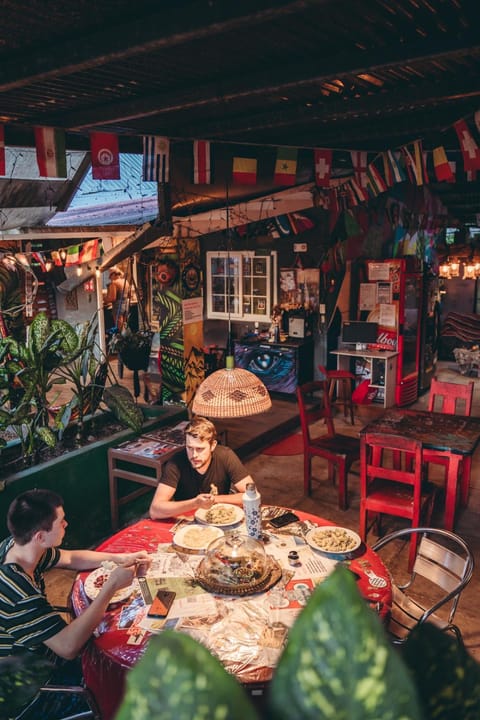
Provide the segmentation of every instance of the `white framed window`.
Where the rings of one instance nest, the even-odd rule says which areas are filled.
[[[277,296],[275,279],[276,265],[276,253],[260,255],[252,251],[239,252],[217,251],[207,252],[207,318],[212,319],[227,319],[230,315],[231,319],[265,322],[270,321],[272,307],[277,301]]]

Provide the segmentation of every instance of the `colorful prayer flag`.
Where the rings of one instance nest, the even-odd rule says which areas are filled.
[[[401,154],[398,152],[394,152],[388,149],[387,156],[391,169],[393,175],[393,179],[395,183],[402,182],[406,180],[406,175],[401,162]]]
[[[295,184],[297,165],[297,158],[298,150],[295,148],[279,148],[277,152],[277,156],[274,173],[274,185],[290,186]]]
[[[292,212],[287,215],[289,221],[291,225],[292,230],[294,234],[298,234],[307,230],[314,228],[314,223],[311,219],[304,215],[300,213],[296,212]]]
[[[355,178],[358,184],[363,188],[367,188],[368,183],[367,172],[367,152],[363,151],[351,151],[350,153],[353,167],[355,174]]]
[[[464,171],[470,171],[480,169],[480,151],[465,121],[464,120],[460,120],[454,123],[454,127],[460,144],[464,162]]]
[[[63,178],[67,177],[65,138],[65,133],[63,130],[50,127],[35,127],[34,132],[35,136],[36,154],[38,167],[40,176],[45,177],[54,177]]]
[[[193,182],[195,184],[211,184],[212,178],[211,145],[209,141],[199,140],[195,140],[193,143],[193,159],[194,163]]]
[[[410,150],[408,146],[403,146],[401,149],[405,159],[405,162],[411,183],[420,186],[428,182],[428,176],[424,162],[422,148],[422,142],[418,140],[412,143],[412,150]]]
[[[165,183],[169,182],[169,138],[161,136],[143,136],[143,180],[160,183]]]
[[[6,175],[6,162],[5,149],[4,130],[4,126],[0,124],[0,175]]]
[[[359,202],[366,202],[369,198],[367,190],[361,187],[354,178],[351,178],[349,182],[350,186],[358,201]]]
[[[288,236],[292,231],[292,227],[288,215],[282,214],[274,218],[275,225],[277,230],[277,237],[284,236]]]
[[[54,265],[58,267],[62,267],[63,265],[62,259],[61,259],[59,251],[53,250],[51,252],[51,260],[53,261]]]
[[[332,167],[332,150],[326,149],[314,149],[315,184],[319,187],[329,187]]]
[[[119,146],[118,141],[118,136],[112,133],[98,132],[90,132],[90,138],[92,169],[92,175],[93,179],[99,180],[103,179],[108,180],[115,180],[120,179]]]
[[[75,245],[67,248],[67,253],[65,263],[66,267],[78,264],[79,260],[79,245]]]
[[[90,262],[97,258],[98,252],[99,238],[90,240],[83,244],[80,251],[79,258],[79,263]]]
[[[40,268],[42,272],[46,272],[46,263],[45,258],[42,252],[38,251],[34,251],[33,253],[32,251],[32,259],[34,259],[40,266]]]
[[[387,189],[387,185],[373,162],[368,165],[367,172],[367,178],[368,186],[371,190],[374,197],[386,191]]]
[[[450,182],[454,182],[454,176],[443,145],[433,149],[433,161],[436,179],[440,182],[445,181]]]
[[[257,158],[233,157],[233,169],[232,178],[234,183],[243,184],[255,185],[257,180]]]

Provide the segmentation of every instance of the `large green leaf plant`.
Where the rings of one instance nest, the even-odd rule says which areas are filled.
[[[85,412],[94,412],[102,400],[119,421],[138,432],[142,428],[143,415],[128,390],[114,383],[105,398],[105,384],[108,372],[107,362],[98,359],[100,354],[96,345],[96,323],[87,322],[74,326],[63,320],[51,319],[44,313],[38,313],[28,327],[24,341],[9,336],[0,339],[0,430],[13,429],[21,441],[24,458],[33,458],[37,450],[43,446],[54,447],[62,438],[63,433],[74,417],[79,429],[78,436],[82,435]],[[59,406],[55,406],[55,386],[69,382],[72,392],[72,399]],[[6,443],[2,437],[0,447]]]
[[[339,566],[330,577],[318,586],[294,624],[272,680],[264,707],[255,707],[242,687],[204,647],[187,635],[168,630],[152,638],[143,657],[128,675],[126,695],[115,720],[290,720],[477,720],[480,716],[480,667],[456,641],[432,626],[422,626],[411,635],[402,652],[390,643],[378,618],[361,597],[352,574],[344,567]]]

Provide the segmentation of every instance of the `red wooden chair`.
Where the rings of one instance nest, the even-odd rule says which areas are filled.
[[[366,433],[361,437],[360,474],[360,536],[364,542],[368,531],[369,512],[378,524],[383,514],[409,519],[414,527],[421,526],[421,519],[428,526],[431,517],[435,495],[435,487],[428,483],[423,482],[422,471],[422,442],[390,434],[376,433]],[[416,554],[417,536],[413,535],[410,540],[409,561],[409,572],[413,566]],[[402,461],[398,467],[394,460],[394,456]]]
[[[474,382],[460,383],[441,381],[433,376],[430,388],[428,410],[432,412],[439,412],[449,414],[459,414],[467,416],[471,415],[473,398]],[[471,457],[465,457],[462,461],[461,474],[461,500],[463,505],[467,504],[470,481],[471,467]],[[445,468],[445,477],[448,470],[450,453],[424,449],[423,454],[424,463],[432,463]]]
[[[328,464],[328,476],[332,483],[337,475],[339,495],[339,508],[343,510],[347,508],[347,475],[353,462],[359,459],[360,451],[360,444],[358,438],[336,433],[334,427],[328,393],[328,384],[326,380],[309,382],[296,388],[304,447],[304,491],[306,495],[311,495],[311,480],[312,458],[317,457],[325,459]],[[313,436],[312,424],[324,418],[325,423],[318,423],[317,429],[324,434]]]
[[[354,425],[354,410],[352,397],[355,381],[355,374],[346,370],[336,369],[328,370],[324,365],[318,365],[319,371],[327,381],[330,405],[332,406],[335,390],[340,390],[336,400],[336,404],[343,406],[344,413],[344,417],[347,418],[347,408],[350,414],[351,424]]]

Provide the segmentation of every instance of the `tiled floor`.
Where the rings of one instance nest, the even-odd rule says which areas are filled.
[[[228,444],[239,450],[262,495],[262,501],[267,504],[278,504],[311,512],[342,525],[358,531],[359,509],[359,495],[358,466],[349,476],[349,507],[345,512],[337,508],[337,490],[327,482],[325,464],[320,460],[314,460],[313,473],[315,480],[312,496],[307,498],[303,494],[303,455],[273,457],[262,454],[258,439],[263,433],[268,432],[268,443],[280,435],[291,432],[296,420],[296,404],[289,399],[281,402],[265,415],[243,421],[221,422],[219,426],[228,428]],[[459,513],[456,524],[456,530],[471,546],[478,563],[480,563],[480,448],[474,455],[470,498],[468,507]],[[462,630],[467,648],[480,662],[480,620],[477,613],[477,595],[480,585],[479,573],[475,570],[473,579],[461,599],[457,613],[457,622]],[[354,434],[376,414],[382,412],[381,406],[370,405],[357,407],[355,424],[353,428],[339,413],[335,418],[338,432]],[[441,363],[436,373],[440,379],[464,383],[466,378],[459,374],[453,363]],[[72,579],[71,573],[52,577],[51,589],[55,596],[63,596],[67,591]],[[480,416],[480,378],[471,378],[475,382],[473,415]],[[441,526],[442,508],[441,499],[432,523]],[[428,394],[419,399],[415,406],[426,407]],[[129,383],[129,378],[126,374],[122,382]],[[376,538],[371,534],[369,542],[374,543]]]

